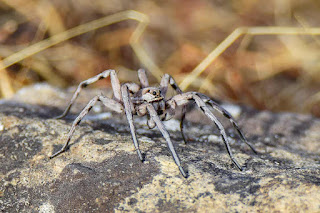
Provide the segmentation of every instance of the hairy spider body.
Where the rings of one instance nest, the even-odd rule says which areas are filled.
[[[159,87],[150,87],[148,81],[145,71],[140,68],[138,75],[140,81],[140,85],[133,83],[125,83],[121,85],[114,70],[107,70],[91,78],[80,83],[69,104],[63,114],[55,118],[61,118],[66,116],[79,94],[81,89],[99,80],[110,76],[113,91],[114,95],[112,99],[102,95],[98,95],[91,99],[87,105],[74,121],[68,135],[67,141],[61,149],[49,158],[53,158],[66,150],[76,127],[95,104],[99,101],[108,108],[118,113],[125,113],[128,121],[134,145],[140,160],[143,161],[143,157],[140,150],[133,121],[133,115],[143,116],[148,115],[147,126],[152,129],[157,126],[165,139],[175,162],[183,176],[188,177],[181,165],[180,160],[171,141],[169,134],[162,122],[171,119],[174,115],[177,107],[180,106],[184,109],[191,101],[195,103],[209,119],[213,121],[218,128],[232,162],[241,170],[241,166],[233,156],[231,151],[226,133],[224,128],[218,119],[213,114],[208,107],[209,106],[216,110],[229,119],[239,134],[241,140],[245,143],[256,153],[255,149],[252,146],[246,139],[235,121],[229,113],[208,97],[203,94],[195,92],[189,92],[183,93],[171,76],[167,74],[163,76]],[[169,84],[178,94],[168,99],[165,98]],[[180,126],[183,139],[186,141],[183,131],[183,123],[185,116],[185,109],[183,113]]]

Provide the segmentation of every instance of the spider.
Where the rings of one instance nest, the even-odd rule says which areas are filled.
[[[141,161],[145,161],[140,151],[133,120],[133,115],[143,116],[148,115],[147,125],[151,129],[157,126],[166,141],[175,162],[183,176],[188,177],[182,166],[179,157],[175,150],[169,134],[162,122],[171,119],[175,114],[175,109],[179,106],[184,108],[180,126],[184,142],[185,140],[183,129],[183,121],[185,117],[185,107],[191,102],[195,103],[210,120],[212,120],[219,130],[229,155],[232,161],[240,171],[242,168],[234,157],[230,148],[226,132],[223,126],[210,110],[208,106],[216,110],[224,116],[229,119],[238,133],[242,141],[248,145],[255,153],[257,153],[253,146],[248,142],[233,118],[229,113],[215,102],[205,95],[197,92],[189,92],[183,93],[174,80],[170,75],[166,74],[162,77],[161,82],[159,87],[151,87],[149,85],[146,73],[143,69],[138,70],[138,74],[140,85],[133,83],[125,83],[121,85],[115,71],[116,70],[106,70],[99,74],[80,83],[77,88],[69,104],[65,110],[57,119],[65,117],[68,113],[82,89],[99,80],[104,79],[110,76],[112,88],[114,94],[112,99],[101,94],[94,97],[81,112],[74,121],[68,135],[67,140],[62,148],[57,152],[50,156],[50,159],[66,151],[69,143],[76,127],[98,101],[99,101],[109,109],[118,113],[125,113],[129,124],[134,146]],[[176,95],[166,100],[166,95],[169,84],[176,91]]]

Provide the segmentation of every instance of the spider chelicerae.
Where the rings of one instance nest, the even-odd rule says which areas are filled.
[[[66,116],[79,94],[81,89],[99,80],[104,79],[110,76],[112,88],[114,93],[113,98],[109,98],[101,94],[94,97],[81,112],[74,121],[68,135],[67,140],[63,147],[57,152],[50,156],[50,159],[60,154],[66,150],[76,127],[98,101],[99,101],[109,109],[118,113],[125,113],[129,124],[134,146],[138,154],[140,161],[144,160],[140,150],[133,121],[133,115],[143,116],[148,115],[147,125],[151,129],[157,126],[161,132],[166,141],[175,162],[183,176],[188,177],[182,166],[179,157],[175,150],[169,134],[162,122],[171,119],[175,114],[177,107],[185,107],[192,102],[196,104],[209,119],[212,120],[219,130],[229,155],[232,161],[240,171],[242,168],[234,157],[230,148],[226,131],[221,123],[211,111],[209,107],[216,110],[229,119],[238,133],[242,141],[248,145],[255,153],[257,153],[251,144],[248,142],[233,118],[229,113],[215,102],[205,95],[197,92],[189,92],[183,93],[174,80],[170,75],[166,74],[162,77],[161,82],[159,87],[151,87],[149,85],[146,73],[143,69],[139,69],[138,74],[140,85],[133,83],[125,83],[121,85],[117,76],[115,70],[107,70],[91,78],[80,83],[69,104],[65,111],[61,115],[55,118],[62,118]],[[177,94],[166,100],[166,94],[170,84]],[[185,140],[183,132],[183,121],[185,117],[185,111],[184,109],[180,125],[183,138]]]

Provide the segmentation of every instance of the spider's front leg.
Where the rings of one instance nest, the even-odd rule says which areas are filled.
[[[83,88],[87,87],[87,86],[96,82],[99,80],[107,78],[110,75],[111,82],[114,94],[114,99],[118,101],[121,101],[120,87],[120,83],[116,74],[115,70],[106,70],[101,73],[93,77],[81,82],[78,86],[70,102],[64,112],[60,115],[54,118],[58,119],[62,118],[66,116],[70,110],[76,99],[79,95],[82,89]]]
[[[237,131],[239,135],[241,140],[248,145],[255,154],[259,154],[258,153],[253,146],[249,143],[244,135],[240,129],[232,115],[217,103],[216,102],[212,100],[208,97],[202,94],[201,95],[205,98],[201,98],[204,99],[205,103],[207,103],[214,109],[224,116],[229,119],[233,126]]]
[[[209,105],[229,120],[238,133],[239,136],[242,141],[243,142],[249,146],[252,151],[256,154],[258,154],[258,153],[253,146],[249,143],[239,127],[236,122],[232,115],[217,103],[205,95],[200,93],[196,93],[205,103]],[[180,128],[182,132],[182,136],[184,141],[186,142],[183,131],[183,123],[185,119],[185,112],[183,112],[183,113],[180,124]]]
[[[133,118],[132,111],[134,111],[134,106],[130,98],[128,85],[129,87],[130,85],[125,84],[121,86],[121,92],[124,106],[126,115],[129,125],[133,141],[135,148],[138,154],[140,160],[143,161],[144,159],[139,148],[139,144],[136,135],[135,127],[133,122]]]
[[[187,175],[183,169],[178,155],[175,150],[172,142],[171,141],[170,136],[164,125],[161,121],[156,111],[152,105],[153,104],[148,104],[147,107],[148,112],[151,118],[155,123],[165,139],[167,143],[173,157],[175,162],[179,169],[181,174],[186,178],[187,178]]]
[[[177,95],[168,100],[167,103],[171,108],[175,109],[177,105],[178,106],[184,106],[188,104],[190,100],[193,100],[202,111],[209,119],[213,121],[219,130],[225,145],[228,153],[232,161],[240,171],[241,170],[243,169],[234,157],[230,147],[226,132],[222,124],[221,123],[214,115],[209,109],[204,101],[200,96],[202,94],[199,94],[195,92],[187,92],[189,93],[185,93]]]
[[[91,99],[87,105],[81,112],[77,118],[75,119],[69,132],[67,140],[63,147],[57,152],[50,156],[50,158],[52,158],[66,151],[68,147],[70,141],[75,130],[75,128],[81,121],[89,112],[95,104],[99,101],[100,101],[108,108],[116,112],[121,113],[124,111],[123,106],[118,102],[114,100],[109,98],[102,95],[98,95]]]

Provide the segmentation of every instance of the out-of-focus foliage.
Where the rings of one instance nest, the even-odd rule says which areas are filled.
[[[150,21],[141,38],[141,45],[157,66],[165,73],[171,74],[180,82],[218,45],[237,27],[248,26],[288,26],[305,28],[320,27],[320,2],[316,0],[277,0],[269,1],[247,0],[177,0],[167,1],[139,0],[33,0],[0,0],[0,59],[4,59],[12,54],[44,39],[99,18],[130,9],[141,12],[149,16]],[[221,99],[240,102],[260,109],[281,110],[310,113],[320,116],[320,36],[304,35],[270,35],[254,36],[244,35],[238,39],[204,71],[193,81],[188,90],[197,90]],[[143,66],[130,45],[130,38],[138,23],[130,19],[92,31],[58,44],[5,69],[0,70],[0,87],[1,97],[10,97],[18,88],[36,82],[45,81],[62,88],[77,83],[109,68],[117,69],[121,81],[137,81],[135,70]],[[105,80],[96,84],[97,86],[108,85]]]

